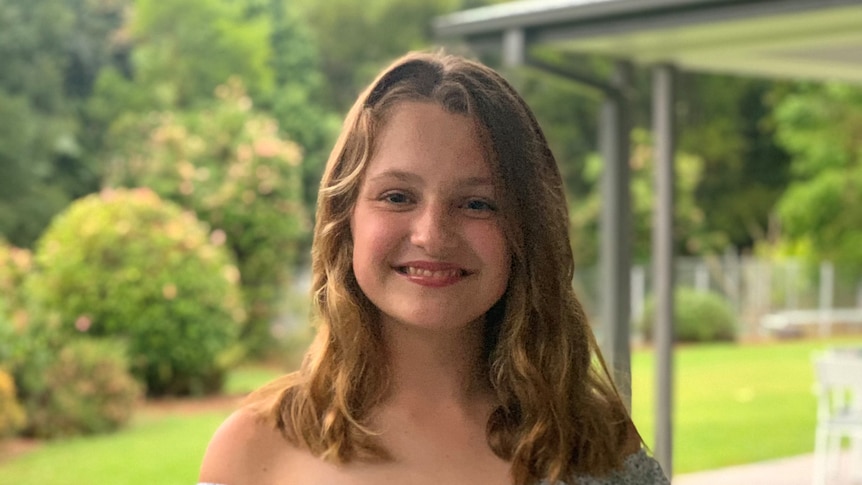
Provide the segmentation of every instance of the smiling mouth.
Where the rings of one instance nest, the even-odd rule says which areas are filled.
[[[455,268],[440,270],[432,270],[410,266],[402,266],[396,267],[396,271],[407,276],[434,279],[450,279],[463,277],[469,274],[467,271],[459,268]]]
[[[432,269],[413,266],[399,266],[394,269],[409,281],[424,287],[437,288],[447,287],[457,284],[472,273],[460,268],[452,267],[436,268]]]

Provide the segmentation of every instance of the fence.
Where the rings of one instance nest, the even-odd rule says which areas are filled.
[[[676,258],[675,263],[675,284],[679,287],[689,287],[722,295],[730,304],[738,316],[740,324],[740,338],[758,337],[770,332],[794,332],[805,326],[815,326],[820,335],[829,335],[836,324],[850,324],[862,327],[862,274],[826,261],[814,265],[793,260],[772,261],[746,256],[729,255],[700,258]],[[633,324],[640,319],[652,285],[652,273],[649,266],[634,266],[631,273],[631,311]],[[599,323],[601,317],[595,313],[599,306],[599,276],[596,268],[587,268],[576,272],[575,286],[590,315]]]

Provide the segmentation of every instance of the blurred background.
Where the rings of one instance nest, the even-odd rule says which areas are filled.
[[[0,0],[0,485],[193,483],[207,440],[244,393],[297,366],[312,335],[308,301],[310,239],[319,177],[347,109],[379,70],[406,51],[435,47],[431,21],[440,15],[502,2],[471,0]],[[862,347],[862,88],[842,83],[763,79],[681,72],[675,110],[683,130],[678,141],[674,244],[677,258],[674,473],[687,473],[812,453],[817,415],[812,356],[832,346]],[[598,275],[601,158],[597,147],[599,94],[539,70],[504,70],[535,111],[559,162],[569,194],[572,242],[577,266],[576,288],[591,314],[599,308]],[[634,265],[631,270],[633,414],[649,445],[653,432],[653,374],[650,263],[654,196],[649,71],[635,71],[631,149]],[[614,69],[610,59],[582,58],[581,69],[605,77]]]

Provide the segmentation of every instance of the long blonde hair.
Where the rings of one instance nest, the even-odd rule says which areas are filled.
[[[474,118],[503,198],[500,209],[513,263],[506,294],[486,315],[484,353],[488,381],[499,402],[487,424],[487,442],[496,455],[511,462],[514,483],[521,485],[540,479],[561,480],[582,472],[602,476],[621,465],[624,447],[634,427],[612,383],[581,306],[572,289],[574,266],[569,239],[567,206],[561,176],[542,131],[526,103],[499,74],[479,63],[440,53],[411,53],[394,62],[361,94],[347,116],[341,134],[329,158],[320,188],[312,253],[313,297],[318,333],[300,369],[263,389],[249,398],[292,443],[337,464],[354,460],[386,460],[390,456],[368,424],[371,412],[382,400],[389,389],[389,372],[376,322],[377,310],[362,293],[353,274],[350,217],[364,172],[388,114],[397,103],[408,100],[437,103],[449,111]]]

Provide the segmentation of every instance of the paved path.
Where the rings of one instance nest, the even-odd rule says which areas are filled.
[[[761,485],[811,485],[812,481],[813,461],[813,454],[804,455],[724,468],[720,469],[675,476],[673,480],[673,485]],[[850,480],[845,466],[841,476],[844,480],[834,483],[839,484],[862,484],[862,479],[858,479],[854,482]],[[849,453],[845,452],[841,459],[842,466],[849,464]]]

